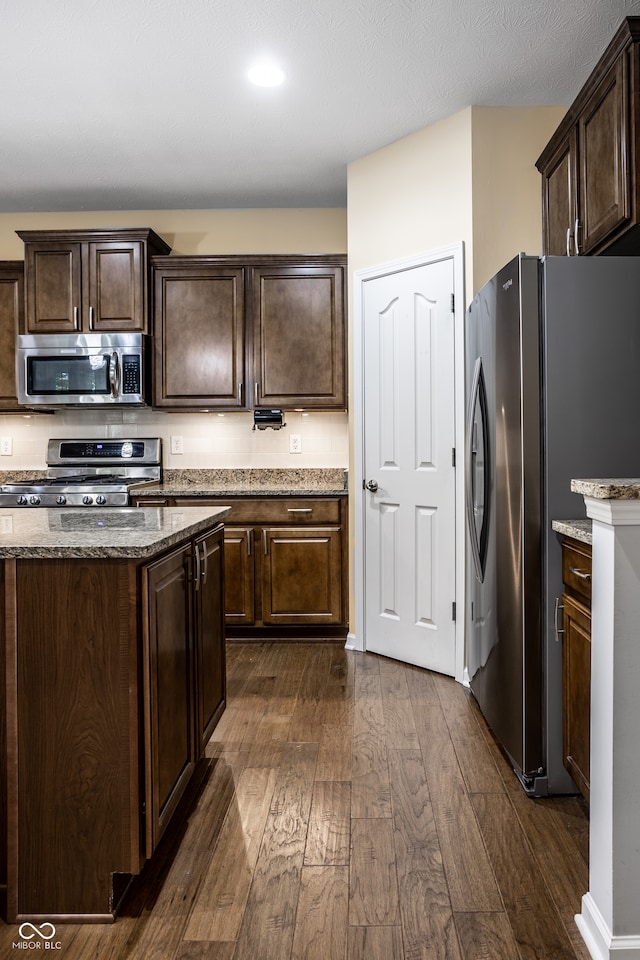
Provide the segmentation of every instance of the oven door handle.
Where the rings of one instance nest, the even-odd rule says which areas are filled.
[[[119,384],[119,375],[118,354],[114,351],[111,355],[109,361],[109,380],[112,397],[116,398],[118,396]]]

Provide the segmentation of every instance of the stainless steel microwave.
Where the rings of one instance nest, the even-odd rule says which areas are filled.
[[[28,406],[41,405],[49,407],[100,404],[144,405],[149,393],[149,377],[150,349],[149,338],[139,333],[92,334],[22,335],[18,337],[16,357],[18,397],[20,403]]]

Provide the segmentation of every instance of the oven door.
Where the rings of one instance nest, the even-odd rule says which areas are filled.
[[[17,363],[18,402],[27,405],[45,405],[49,407],[92,404],[144,404],[144,337],[136,334],[67,336],[63,335],[18,336]]]

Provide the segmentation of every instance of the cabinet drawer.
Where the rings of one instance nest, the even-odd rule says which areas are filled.
[[[590,606],[591,598],[591,576],[592,564],[590,548],[586,544],[583,550],[578,543],[563,542],[562,550],[563,581],[568,590],[584,598]]]
[[[257,524],[264,525],[290,523],[340,523],[340,499],[307,499],[284,496],[280,498],[269,498],[245,500],[238,500],[232,497],[227,500],[220,499],[210,500],[206,498],[176,498],[177,505],[224,505],[231,507],[231,512],[225,519],[225,524]]]

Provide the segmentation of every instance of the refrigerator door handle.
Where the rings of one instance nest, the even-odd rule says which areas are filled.
[[[467,447],[465,463],[465,479],[467,522],[472,556],[477,580],[482,583],[484,579],[480,554],[480,549],[475,519],[475,507],[473,493],[474,452],[473,448],[474,426],[474,413],[479,395],[482,372],[482,358],[478,357],[475,364],[467,414]]]

